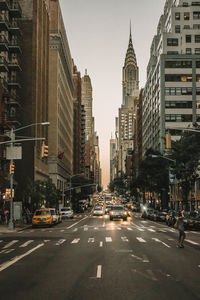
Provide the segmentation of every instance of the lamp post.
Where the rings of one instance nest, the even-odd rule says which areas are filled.
[[[7,134],[10,138],[10,141],[4,142],[0,144],[10,144],[11,150],[13,150],[14,144],[16,142],[28,141],[33,140],[44,140],[44,138],[36,138],[24,139],[16,140],[15,137],[15,132],[32,126],[41,125],[41,126],[50,125],[50,122],[43,122],[39,123],[36,123],[30,124],[26,126],[15,129],[11,128],[10,132],[7,132]],[[11,230],[15,229],[14,228],[14,220],[13,201],[13,174],[11,171],[10,178],[10,216],[8,228]],[[14,158],[11,158],[10,163],[11,167],[12,166],[14,162]]]

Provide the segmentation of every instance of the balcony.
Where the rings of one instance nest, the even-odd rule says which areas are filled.
[[[9,10],[9,0],[0,0],[0,10]]]
[[[15,35],[20,34],[21,36],[21,31],[20,27],[19,22],[20,21],[14,20],[10,22],[9,26],[9,30],[11,34]]]
[[[11,88],[21,88],[20,82],[20,78],[18,76],[15,76],[11,77],[8,81],[8,86]]]
[[[13,52],[21,53],[22,52],[21,49],[21,42],[19,38],[14,38],[13,40],[12,38],[9,44],[9,49]]]
[[[7,37],[5,36],[6,35],[0,34],[0,51],[8,51],[8,43],[9,45]]]
[[[20,3],[16,0],[11,0],[10,3],[10,4],[9,8],[11,17],[20,18],[21,18],[22,14],[22,10],[20,5],[18,4]]]
[[[21,63],[19,58],[12,58],[14,59],[10,59],[9,63],[8,61],[8,66],[10,70],[21,71],[22,71],[21,67]]]
[[[5,31],[7,31],[9,27],[9,20],[7,16],[3,14],[0,14],[0,30]]]
[[[0,56],[0,72],[7,72],[8,70],[8,63],[6,59],[4,58],[6,57]]]

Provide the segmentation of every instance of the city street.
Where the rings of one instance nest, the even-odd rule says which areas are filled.
[[[110,221],[108,216],[94,217],[89,213],[75,215],[74,220],[65,220],[60,224],[51,228],[31,228],[14,233],[0,233],[0,294],[3,299],[56,299],[79,300],[102,299],[110,300],[117,299],[200,299],[200,288],[199,284],[200,268],[200,232],[192,231],[186,233],[185,249],[176,249],[177,231],[163,224],[141,219],[140,214],[136,213],[125,222],[121,221]]]

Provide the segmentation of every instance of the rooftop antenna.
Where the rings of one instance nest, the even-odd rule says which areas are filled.
[[[87,69],[85,69],[85,75],[87,75]]]

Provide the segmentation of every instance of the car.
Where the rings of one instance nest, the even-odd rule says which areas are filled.
[[[103,208],[100,206],[96,207],[94,207],[93,212],[93,216],[103,216],[104,212],[103,213]]]
[[[47,226],[52,226],[53,224],[53,217],[51,213],[50,209],[46,208],[47,209],[43,208],[45,209],[37,209],[34,214],[32,220],[32,227]]]
[[[74,213],[72,209],[70,208],[72,207],[64,207],[60,209],[60,213],[63,220],[64,219],[71,218],[71,220],[74,216]]]
[[[109,204],[108,206],[106,203],[105,210],[105,215],[106,213],[107,215],[112,208],[114,206]]]
[[[60,219],[58,211],[57,212],[56,208],[49,208],[53,218],[53,222],[54,224],[58,224],[59,223],[59,219]]]
[[[124,209],[124,206],[120,205],[113,205],[112,210],[111,209],[109,213],[110,217],[110,220],[117,219],[124,219],[122,220],[126,221],[128,216],[128,212]]]

